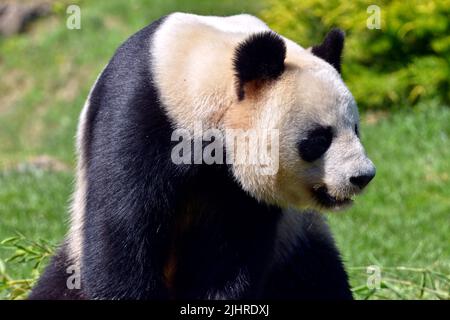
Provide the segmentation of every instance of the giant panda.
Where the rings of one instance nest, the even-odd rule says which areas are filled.
[[[352,299],[347,274],[324,217],[319,212],[346,208],[375,175],[375,167],[367,156],[359,138],[358,110],[354,99],[342,80],[340,73],[344,34],[338,29],[331,30],[321,44],[306,49],[274,32],[262,21],[253,16],[244,14],[227,17],[202,16],[183,13],[173,13],[154,22],[129,38],[117,51],[95,82],[80,117],[77,138],[78,163],[75,190],[71,212],[71,226],[67,237],[30,294],[29,299]],[[182,128],[191,131],[199,120],[204,127],[221,131],[232,129],[263,131],[274,129],[279,135],[278,171],[263,175],[256,164],[175,164],[171,155],[176,142],[172,138],[173,131]],[[71,289],[67,284],[72,270],[79,270],[81,286]]]

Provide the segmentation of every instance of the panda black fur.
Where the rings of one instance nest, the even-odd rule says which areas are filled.
[[[277,82],[292,66],[286,59],[292,51],[313,57],[313,62],[338,74],[329,64],[269,30],[259,19],[246,15],[223,18],[198,16],[176,13],[160,19],[132,36],[118,49],[93,86],[80,119],[78,134],[78,162],[77,184],[72,211],[72,225],[68,237],[48,266],[30,295],[29,299],[351,299],[352,295],[340,257],[323,217],[312,211],[299,211],[290,208],[311,207],[303,198],[291,202],[289,197],[273,200],[257,187],[253,187],[249,171],[238,172],[232,165],[175,165],[171,159],[171,134],[177,127],[189,127],[193,120],[200,117],[231,127],[242,124],[242,119],[236,120],[234,105],[221,112],[222,101],[211,105],[212,111],[202,107],[197,115],[180,108],[192,87],[194,100],[203,92],[197,90],[206,69],[213,73],[207,60],[212,56],[196,56],[185,43],[164,52],[165,43],[182,42],[202,43],[217,38],[217,53],[224,46],[229,47],[230,59],[217,66],[219,72],[228,68],[234,82],[226,84],[224,101],[246,104],[264,86]],[[315,47],[311,51],[339,68],[343,39],[336,30],[321,46]],[[74,265],[81,270],[81,289],[67,289],[68,268]],[[323,194],[323,185],[316,196],[332,202],[329,194]],[[187,61],[192,64],[185,73],[182,63]],[[228,79],[226,75],[216,74],[212,79]],[[216,82],[213,91],[221,90],[222,83]],[[345,115],[346,123],[355,119]],[[189,38],[182,32],[193,32]],[[182,29],[169,29],[178,24]],[[204,50],[214,56],[209,47]],[[199,77],[189,78],[190,73]]]

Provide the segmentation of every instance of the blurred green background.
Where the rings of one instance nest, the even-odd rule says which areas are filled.
[[[261,17],[276,31],[297,41],[306,48],[319,42],[330,28],[339,27],[345,30],[347,37],[342,74],[360,105],[362,122],[362,139],[368,153],[377,166],[377,176],[364,195],[360,196],[351,211],[327,216],[352,279],[355,296],[360,299],[371,298],[449,299],[450,287],[450,94],[450,1],[354,1],[348,2],[317,0],[216,1],[178,0],[110,0],[106,1],[51,1],[49,14],[33,22],[20,34],[0,37],[0,240],[5,239],[0,245],[0,298],[22,298],[40,271],[53,246],[61,241],[67,229],[67,208],[73,187],[74,159],[74,138],[78,116],[90,87],[117,47],[132,34],[160,16],[175,11],[182,11],[208,15],[226,15],[247,12]],[[81,30],[68,30],[66,26],[68,4],[78,4],[81,9]],[[381,10],[381,29],[367,29],[366,22],[368,17],[367,6],[377,4]],[[380,289],[367,287],[367,266],[381,267]]]

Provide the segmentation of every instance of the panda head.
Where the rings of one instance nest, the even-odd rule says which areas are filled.
[[[366,154],[359,137],[359,119],[357,106],[353,97],[340,76],[340,63],[344,40],[343,32],[335,29],[331,31],[320,45],[304,50],[289,40],[283,38],[271,31],[251,35],[234,49],[233,63],[235,78],[235,102],[225,112],[223,121],[225,128],[255,129],[258,133],[273,129],[279,132],[279,160],[277,173],[270,175],[262,175],[254,165],[233,165],[232,171],[235,177],[244,189],[259,200],[285,207],[328,209],[340,209],[350,204],[353,196],[361,192],[375,175],[375,167]]]

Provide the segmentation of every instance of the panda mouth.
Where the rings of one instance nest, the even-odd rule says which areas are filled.
[[[339,199],[330,195],[326,186],[320,186],[320,187],[312,189],[312,193],[316,201],[322,206],[326,208],[337,208],[351,205],[353,201],[351,198],[345,198]]]

